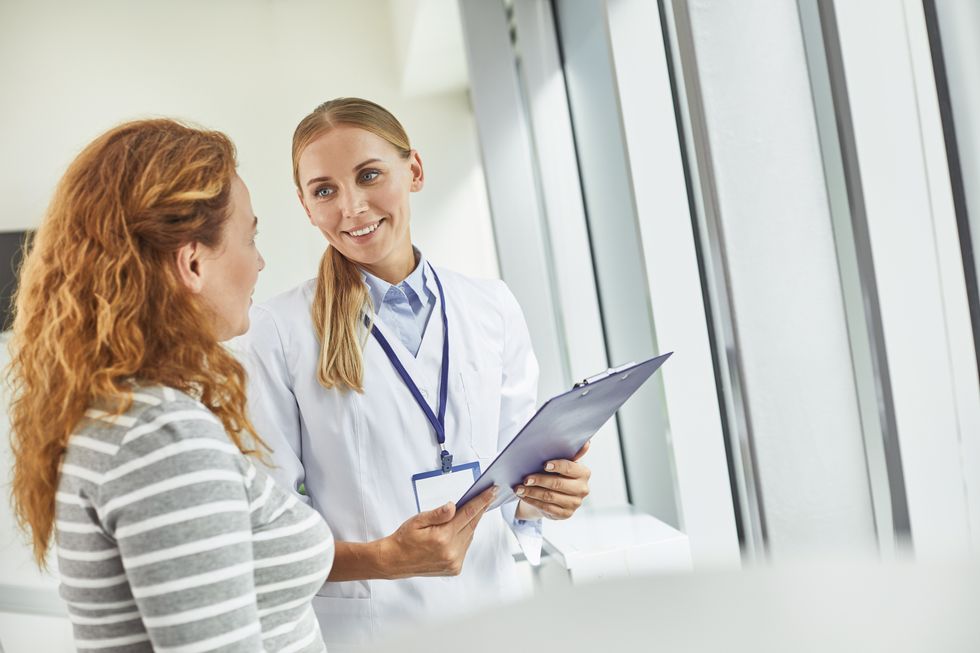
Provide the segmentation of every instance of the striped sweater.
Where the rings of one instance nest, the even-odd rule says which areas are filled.
[[[333,543],[329,528],[318,514],[279,487],[234,447],[217,418],[195,399],[167,387],[142,387],[135,394],[132,409],[118,417],[90,408],[70,439],[62,467],[56,499],[56,535],[61,596],[67,603],[79,651],[163,651],[167,652],[240,651],[317,652],[325,650],[310,600],[324,582],[333,558]]]

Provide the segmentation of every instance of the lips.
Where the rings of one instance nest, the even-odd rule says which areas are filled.
[[[353,229],[342,232],[347,236],[355,241],[367,239],[378,230],[385,220],[385,217],[375,222],[365,224]]]

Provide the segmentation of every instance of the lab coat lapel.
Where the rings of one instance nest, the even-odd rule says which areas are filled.
[[[436,299],[423,333],[422,341],[415,361],[422,379],[430,390],[428,401],[434,412],[438,410],[438,403],[440,376],[442,361],[443,329],[441,314],[441,299],[429,274],[427,280],[427,286],[431,285],[433,294]]]
[[[417,357],[420,362],[426,358],[425,367],[429,368],[434,360],[436,370],[438,370],[442,360],[443,328],[441,311],[443,299],[440,294],[434,280],[431,266],[427,266],[425,278],[425,285],[434,298],[433,306],[423,332],[420,346]]]
[[[438,412],[439,380],[442,358],[442,344],[443,332],[441,316],[441,300],[435,290],[436,301],[424,332],[418,355],[414,356],[403,344],[395,331],[389,327],[375,314],[374,324],[385,338],[403,366],[420,389],[434,413]],[[391,368],[392,372],[399,383],[403,382]],[[376,341],[372,346],[379,346]]]

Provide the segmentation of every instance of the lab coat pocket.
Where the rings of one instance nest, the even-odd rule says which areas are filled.
[[[460,373],[470,419],[470,434],[472,447],[480,458],[492,458],[497,454],[501,398],[502,367],[488,367],[483,369],[467,368]]]

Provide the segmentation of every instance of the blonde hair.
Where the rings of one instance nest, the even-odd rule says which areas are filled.
[[[312,307],[312,320],[321,345],[317,371],[318,382],[327,389],[338,388],[363,392],[363,362],[362,351],[367,333],[361,329],[362,312],[370,305],[370,299],[357,266],[330,245],[325,252],[320,263]],[[293,178],[298,190],[303,193],[299,173],[299,160],[304,150],[315,140],[337,126],[353,126],[369,131],[391,144],[403,158],[408,158],[412,152],[408,137],[403,127],[393,115],[378,104],[359,98],[336,98],[320,105],[302,120],[295,130],[292,143]]]
[[[36,562],[43,568],[52,533],[60,465],[72,431],[88,406],[98,403],[122,414],[132,403],[132,382],[166,385],[193,394],[219,418],[233,443],[244,453],[252,453],[242,438],[246,432],[258,445],[265,446],[246,417],[245,371],[210,330],[206,310],[181,282],[176,265],[176,251],[189,241],[219,247],[229,214],[231,186],[236,166],[235,148],[226,135],[159,118],[122,124],[99,137],[83,150],[64,173],[21,269],[7,378],[12,388],[11,439],[15,460],[12,489],[15,512],[20,526],[31,533]]]

